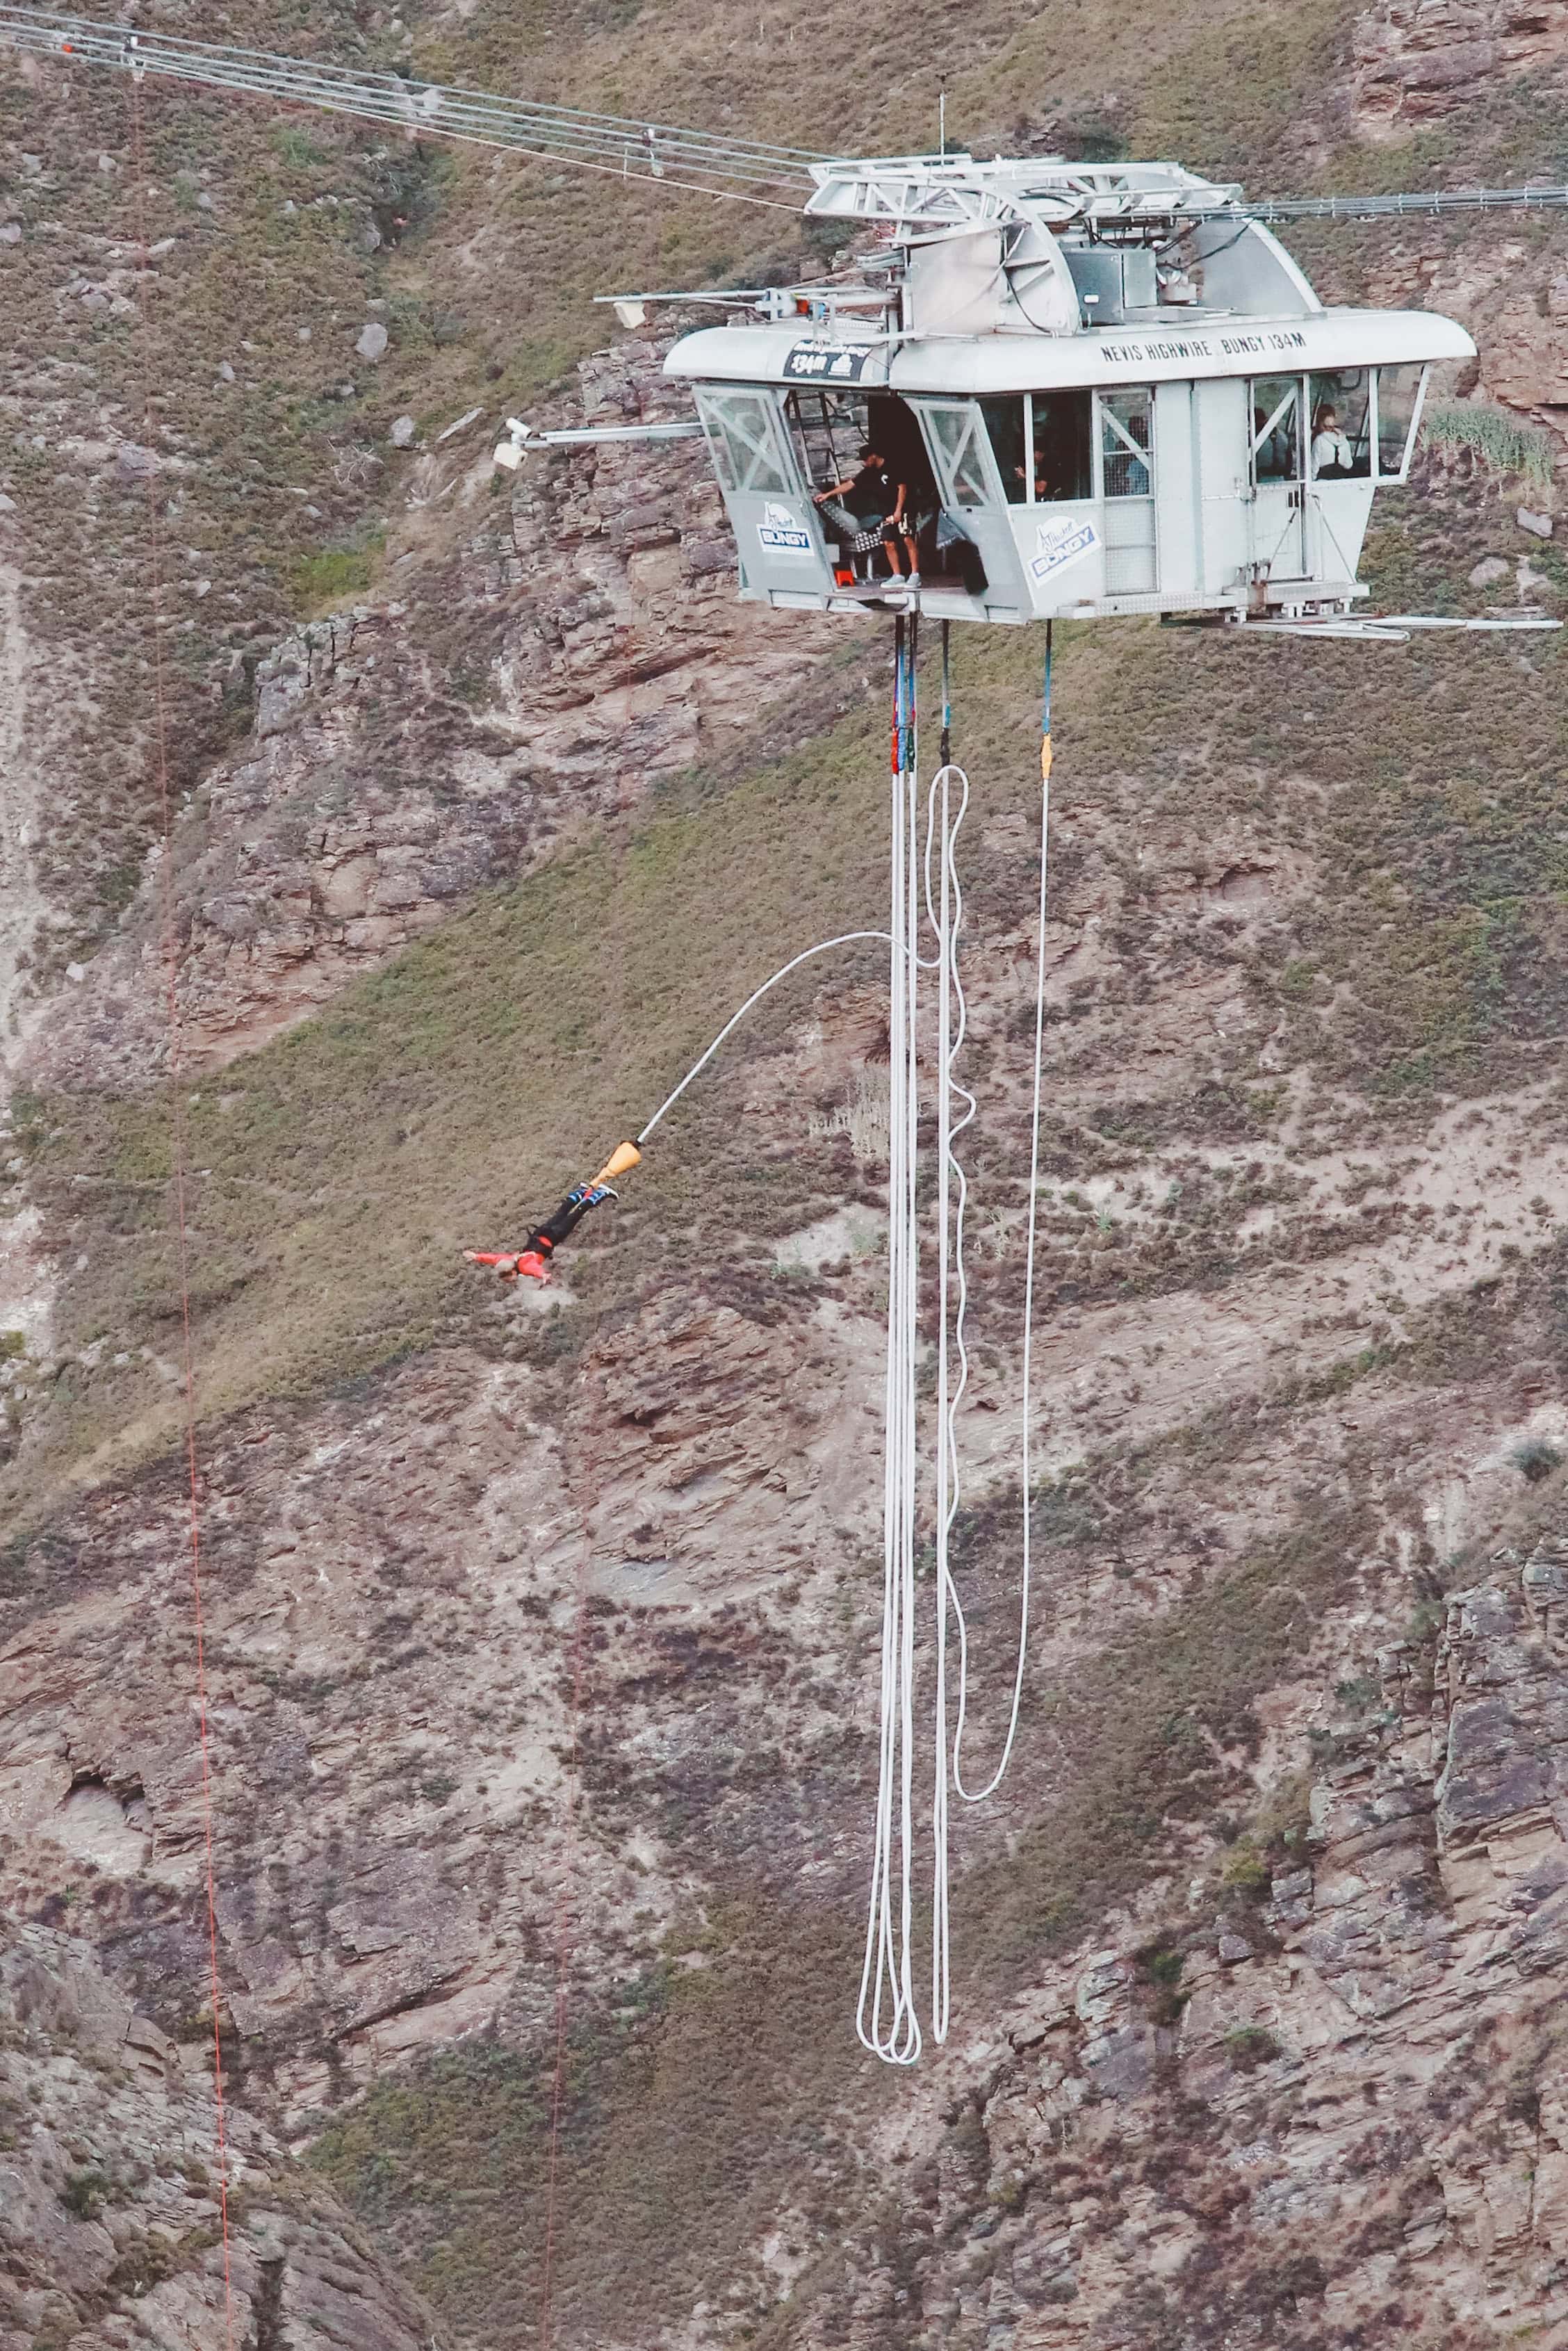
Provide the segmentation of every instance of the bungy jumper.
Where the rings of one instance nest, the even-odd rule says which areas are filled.
[[[622,1143],[593,1180],[573,1187],[549,1218],[532,1228],[521,1248],[514,1251],[491,1252],[464,1251],[465,1259],[472,1264],[494,1268],[502,1281],[511,1283],[522,1276],[548,1286],[554,1251],[571,1237],[590,1209],[617,1196],[609,1181],[640,1165],[641,1154],[635,1144]]]

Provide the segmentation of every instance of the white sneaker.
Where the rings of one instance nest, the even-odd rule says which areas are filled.
[[[910,573],[904,584],[909,590],[917,591],[921,589],[922,581],[920,572],[916,570]]]

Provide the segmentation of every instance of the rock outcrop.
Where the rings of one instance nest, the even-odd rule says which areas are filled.
[[[1233,2343],[1472,2346],[1568,2340],[1568,2061],[1560,2024],[1568,1959],[1568,1544],[1556,1540],[1448,1598],[1434,1655],[1396,1646],[1342,1699],[1305,1812],[1271,1865],[1246,1839],[1217,1868],[1144,1911],[1124,1940],[1051,1972],[964,2070],[939,2152],[904,2143],[915,2176],[901,2194],[896,2268],[867,2246],[868,2274],[833,2298],[821,2339],[905,2350],[1006,2343],[1021,2351]],[[821,2315],[790,2339],[816,2341]]]
[[[1561,0],[1380,0],[1357,18],[1353,39],[1352,107],[1357,128],[1375,138],[1405,137],[1424,123],[1457,114],[1504,78],[1553,65],[1568,52],[1568,6]]]
[[[211,1782],[227,2011],[294,2123],[392,2061],[502,2022],[525,2037],[549,2013],[555,1959],[548,1922],[570,1876],[582,1914],[576,1963],[584,1980],[613,1980],[647,1964],[686,1869],[654,1797],[575,1855],[568,1802],[570,1657],[580,1607],[593,1612],[595,1703],[612,1718],[612,1751],[646,1754],[653,1782],[677,1781],[695,1739],[738,1746],[759,1682],[789,1653],[807,1677],[793,1709],[793,1766],[805,1776],[855,1768],[864,1729],[849,1727],[827,1557],[851,1540],[873,1540],[862,1462],[875,1432],[869,1407],[846,1394],[846,1363],[807,1319],[677,1305],[650,1312],[589,1364],[567,1431],[547,1412],[552,1376],[457,1352],[321,1416],[248,1418],[204,1462]],[[177,1480],[155,1479],[106,1511],[89,1508],[55,1545],[22,1554],[0,1655],[0,1823],[6,1883],[97,1922],[145,2000],[178,2009],[194,1998],[204,1812],[187,1620],[179,1601],[189,1510]],[[706,1832],[747,1842],[745,1791],[716,1804]],[[870,1389],[876,1335],[868,1322],[855,1364]],[[731,1665],[687,1687],[710,1643]],[[762,1876],[784,1868],[793,1839],[758,1863]]]
[[[210,2073],[211,2031],[179,2045],[111,1983],[80,1938],[0,1915],[0,2351],[33,2351],[46,2343],[97,2351],[178,2344],[185,2351],[287,2345],[294,2351],[423,2351],[433,2338],[431,2318],[375,2258],[354,2224],[231,2096],[221,2140]]]
[[[288,636],[257,665],[256,732],[238,758],[214,773],[176,841],[174,887],[185,1062],[192,1069],[221,1065],[308,1013],[460,907],[484,884],[528,872],[704,756],[723,757],[764,708],[828,655],[831,632],[810,620],[761,612],[735,600],[734,549],[704,444],[674,443],[650,450],[613,446],[527,461],[507,532],[481,531],[452,566],[445,608],[433,623],[428,582],[420,605],[362,606]],[[27,1066],[53,1084],[145,1084],[165,1063],[163,880],[155,862],[119,939],[57,1000]],[[580,417],[594,423],[654,421],[685,412],[684,394],[662,381],[660,346],[629,344],[582,364]],[[432,456],[428,493],[462,478]]]

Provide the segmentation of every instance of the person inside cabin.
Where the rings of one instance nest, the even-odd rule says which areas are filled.
[[[1349,439],[1340,427],[1337,411],[1333,405],[1325,403],[1315,413],[1311,447],[1311,476],[1314,479],[1343,479],[1351,477],[1354,465]]]
[[[868,442],[861,446],[859,471],[815,494],[815,502],[834,528],[850,542],[879,529],[895,578],[905,578],[905,567],[900,554],[907,552],[907,585],[920,586],[916,534],[919,525],[911,510],[909,485],[874,446]]]
[[[1253,425],[1256,473],[1259,481],[1294,478],[1297,471],[1293,405],[1283,412],[1270,429],[1269,413],[1263,408],[1253,409]]]

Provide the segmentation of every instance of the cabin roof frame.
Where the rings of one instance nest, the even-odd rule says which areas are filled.
[[[1087,329],[1071,336],[822,334],[804,320],[784,325],[736,324],[696,329],[672,347],[664,371],[672,380],[800,389],[827,388],[961,399],[1011,392],[1311,373],[1464,360],[1476,356],[1474,340],[1456,322],[1431,312],[1333,308],[1275,317],[1172,311],[1155,320]]]

